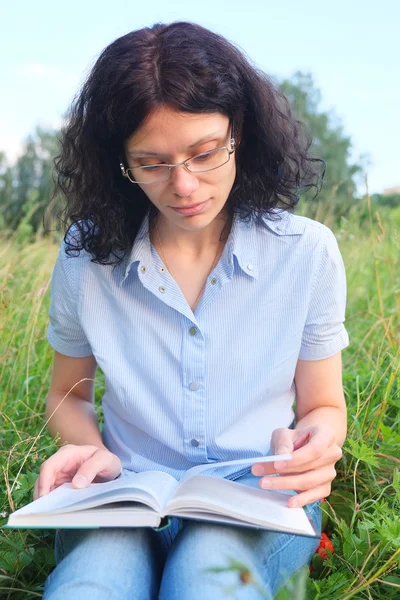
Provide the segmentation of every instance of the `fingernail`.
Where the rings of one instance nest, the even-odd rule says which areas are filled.
[[[269,480],[264,480],[261,482],[261,486],[265,489],[268,489],[272,487],[272,482]]]
[[[289,448],[286,446],[282,446],[277,450],[276,454],[288,454],[289,452]]]
[[[254,475],[258,476],[263,474],[263,467],[260,465],[255,465],[252,467],[252,471],[253,475]]]
[[[74,477],[73,482],[74,485],[79,488],[86,487],[88,483],[88,481],[86,477],[81,475],[76,475],[78,476]]]

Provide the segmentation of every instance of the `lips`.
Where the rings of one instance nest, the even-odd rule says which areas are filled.
[[[171,208],[182,209],[186,209],[193,208],[202,204],[204,204],[205,201],[191,205],[183,206],[175,206]]]
[[[209,205],[209,200],[207,200],[203,202],[198,204],[198,203],[188,206],[179,208],[177,207],[171,207],[175,212],[181,215],[186,216],[191,216],[199,214],[206,210],[208,205]]]

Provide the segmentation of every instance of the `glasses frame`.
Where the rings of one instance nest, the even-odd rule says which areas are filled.
[[[231,154],[233,154],[238,146],[235,140],[233,126],[232,126],[230,142],[231,150],[226,146],[217,147],[209,151],[203,152],[188,158],[178,163],[172,164],[157,164],[146,166],[142,166],[130,167],[126,169],[122,161],[120,163],[120,167],[122,176],[127,178],[132,183],[143,185],[146,185],[170,179],[172,168],[179,166],[184,166],[190,173],[195,175],[199,173],[203,173],[218,169],[229,162]],[[212,151],[218,150],[225,149],[228,151],[228,160],[220,165],[203,171],[198,171],[194,172],[190,170],[189,166],[187,165],[188,161],[195,159],[197,157]],[[133,180],[129,177],[129,171],[133,171],[135,169],[139,169],[154,168],[155,166],[168,167],[168,175],[162,179],[158,179],[152,182],[140,182]]]

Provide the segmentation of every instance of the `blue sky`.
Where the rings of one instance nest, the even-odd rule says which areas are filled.
[[[385,188],[400,185],[400,127],[398,114],[400,106],[400,53],[398,39],[400,23],[400,0],[337,0],[333,3],[310,0],[232,0],[228,1],[214,0],[158,0],[138,1],[71,0],[61,3],[45,0],[22,0],[2,8],[0,47],[1,90],[0,97],[0,147],[11,160],[20,152],[23,139],[39,124],[45,127],[58,125],[80,84],[101,50],[113,40],[129,31],[160,22],[190,20],[216,31],[240,47],[259,67],[272,76],[280,78],[289,77],[297,70],[311,72],[322,95],[320,110],[333,111],[353,143],[352,159],[358,162],[360,155],[368,154],[368,175],[370,192],[380,192]],[[359,182],[359,193],[365,192],[365,183]]]

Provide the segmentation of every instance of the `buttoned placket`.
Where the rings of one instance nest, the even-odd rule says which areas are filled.
[[[185,456],[192,462],[207,462],[207,443],[205,429],[206,385],[206,357],[205,338],[200,324],[196,326],[189,320],[181,314],[182,338],[182,375],[183,387],[182,391],[183,409],[183,443]]]
[[[165,268],[163,262],[153,246],[146,241],[142,247],[141,256],[138,266],[138,275],[143,286],[151,292],[164,303],[179,312],[181,316],[182,338],[182,377],[183,387],[182,391],[183,411],[183,451],[188,460],[194,463],[214,462],[214,459],[208,459],[205,423],[206,409],[206,368],[207,370],[205,339],[201,326],[201,314],[220,292],[223,286],[231,281],[234,273],[233,243],[231,239],[226,244],[223,252],[216,266],[208,276],[207,281],[194,313],[193,313],[177,283]],[[257,278],[258,271],[247,249],[247,261],[243,258],[239,262],[240,266],[249,276]]]
[[[209,275],[194,314],[191,310],[178,285],[168,272],[164,270],[162,260],[153,248],[152,253],[154,264],[154,275],[160,274],[163,288],[161,300],[165,302],[170,291],[170,297],[177,302],[170,305],[182,314],[180,319],[182,330],[182,361],[181,365],[183,386],[182,392],[183,408],[183,437],[184,453],[188,460],[195,463],[208,461],[205,425],[206,395],[206,354],[205,339],[199,319],[203,310],[212,301],[222,288],[232,277],[232,270],[223,268],[225,249],[216,266]]]

